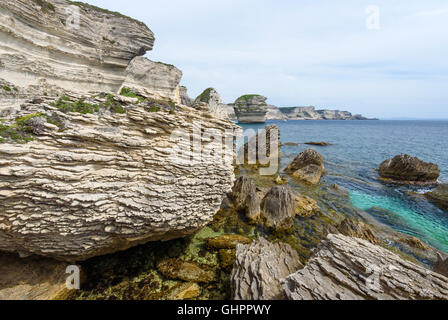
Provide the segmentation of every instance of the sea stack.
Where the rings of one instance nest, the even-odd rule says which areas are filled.
[[[234,106],[235,112],[239,123],[265,123],[268,110],[268,106],[266,102],[267,98],[263,96],[259,95],[244,95],[239,98],[235,101]]]

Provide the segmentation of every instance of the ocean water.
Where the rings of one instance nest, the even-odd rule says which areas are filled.
[[[293,142],[301,144],[297,146],[282,146],[282,165],[286,166],[297,154],[308,148],[314,148],[324,156],[325,164],[328,174],[324,177],[325,183],[337,184],[349,192],[352,206],[365,211],[379,221],[399,231],[416,237],[443,251],[448,252],[448,212],[443,211],[426,200],[421,194],[431,190],[429,188],[386,185],[379,181],[377,170],[381,162],[398,154],[406,153],[418,157],[424,161],[436,163],[441,170],[440,181],[448,183],[448,121],[287,121],[268,121],[267,125],[275,124],[281,129],[281,143]],[[327,147],[309,146],[302,144],[310,141],[325,141],[333,144]],[[244,124],[243,129],[262,130],[266,124]]]

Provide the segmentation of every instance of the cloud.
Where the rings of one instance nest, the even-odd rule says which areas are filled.
[[[377,117],[396,117],[400,116],[448,118],[448,93],[446,89],[448,82],[448,43],[445,39],[448,22],[446,18],[448,7],[445,0],[378,0],[374,1],[354,0],[337,1],[329,0],[199,0],[183,1],[127,0],[86,0],[90,3],[127,14],[143,21],[156,33],[155,49],[147,54],[148,58],[174,64],[184,72],[183,84],[187,85],[192,96],[196,96],[204,89],[211,86],[216,87],[226,102],[234,101],[239,95],[247,93],[260,93],[269,97],[269,102],[281,106],[314,105],[318,107],[336,108],[343,106],[352,112]],[[373,4],[380,8],[380,30],[366,30],[366,7]]]

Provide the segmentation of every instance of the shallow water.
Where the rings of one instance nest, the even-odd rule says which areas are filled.
[[[301,144],[297,146],[282,146],[282,165],[286,166],[299,153],[308,148],[314,148],[324,156],[328,173],[325,177],[325,182],[332,184],[336,183],[349,192],[353,206],[367,212],[380,221],[399,231],[419,238],[439,249],[448,252],[448,214],[427,201],[421,194],[428,191],[428,188],[406,187],[382,184],[378,179],[377,169],[381,162],[398,154],[406,153],[418,157],[424,161],[437,163],[441,171],[440,182],[448,182],[448,121],[287,121],[268,121],[268,124],[276,124],[281,130],[281,143],[293,142]],[[325,141],[333,144],[327,147],[309,146],[302,144],[310,141]],[[266,124],[244,124],[243,129],[263,129]]]

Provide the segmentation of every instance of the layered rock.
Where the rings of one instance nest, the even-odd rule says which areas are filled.
[[[440,175],[440,171],[437,165],[432,163],[427,163],[422,161],[416,157],[414,157],[407,155],[399,155],[391,159],[385,161],[380,165],[379,174],[382,178],[391,180],[393,182],[408,184],[435,184]]]
[[[373,244],[379,244],[380,242],[375,233],[370,226],[361,221],[357,221],[347,218],[338,226],[337,230],[344,235],[351,237],[363,239],[368,241]]]
[[[262,123],[266,122],[266,115],[268,111],[268,106],[266,102],[267,98],[263,96],[259,95],[245,95],[240,97],[235,101],[234,106],[235,113],[238,119],[238,123]]]
[[[245,215],[248,220],[253,222],[258,220],[260,216],[260,205],[261,201],[257,193],[257,189],[255,184],[253,180],[244,176],[242,176],[237,179],[230,195],[235,209],[240,212],[243,211]]]
[[[261,216],[266,226],[278,230],[282,230],[290,228],[292,225],[293,219],[298,215],[305,217],[310,217],[319,210],[319,208],[314,200],[310,198],[302,196],[293,191],[289,185],[283,185],[281,186],[274,186],[264,197],[261,204]]]
[[[179,89],[180,96],[181,100],[181,104],[191,107],[193,106],[194,102],[194,100],[188,96],[188,91],[187,87],[183,86],[180,86]]]
[[[154,41],[154,34],[142,23],[122,15],[97,8],[89,5],[63,0],[40,1],[28,0],[11,0],[0,2],[0,77],[14,83],[18,88],[40,93],[49,92],[53,87],[65,91],[84,93],[95,91],[117,92],[125,79],[127,68],[132,59],[152,49]]]
[[[371,120],[360,115],[354,115],[348,111],[332,110],[325,109],[317,111],[315,107],[310,106],[308,107],[279,108],[274,107],[270,108],[269,115],[269,119],[276,120],[285,120],[283,119],[292,120]]]
[[[197,109],[209,111],[213,116],[219,119],[224,119],[228,120],[229,118],[228,110],[227,106],[222,103],[221,98],[218,92],[213,88],[208,88],[200,95],[196,98],[192,106]]]
[[[447,255],[443,256],[439,253],[438,256],[438,261],[435,263],[434,268],[434,272],[436,272],[445,276],[448,277],[448,257]]]
[[[379,246],[374,245],[367,241],[340,235],[330,235],[319,246],[317,253],[311,258],[305,268],[287,277],[283,283],[284,292],[289,299],[296,300],[362,300],[366,299],[389,300],[403,299],[407,300],[448,299],[448,278],[428,270],[416,264],[404,260],[397,255]]]
[[[182,77],[182,72],[174,66],[162,63],[163,62],[154,62],[142,57],[135,57],[130,63],[126,71],[126,77],[122,85],[122,88],[129,88],[134,92],[140,95],[157,99],[167,99],[179,104],[181,103],[179,84]]]
[[[314,185],[319,183],[325,169],[323,163],[323,157],[313,149],[308,149],[299,154],[286,168],[285,171],[289,173],[298,180],[306,182]]]
[[[266,115],[266,119],[269,120],[287,120],[288,118],[279,108],[273,105],[268,105],[268,111]]]
[[[442,208],[448,210],[448,184],[441,184],[436,188],[432,191],[426,194],[426,197],[433,202],[438,205]]]
[[[63,260],[79,260],[120,250],[149,241],[173,239],[193,233],[210,222],[219,208],[224,196],[233,186],[233,150],[224,148],[219,140],[202,140],[200,130],[193,130],[199,123],[206,132],[233,138],[234,123],[206,117],[192,109],[179,105],[174,111],[171,104],[149,99],[106,96],[97,96],[84,100],[73,97],[64,97],[56,101],[42,96],[22,105],[21,111],[6,119],[0,133],[10,135],[1,139],[0,160],[0,250],[47,256]],[[194,137],[210,150],[223,150],[217,156],[192,147],[190,137]],[[181,129],[187,136],[171,135]]]
[[[300,262],[298,254],[288,244],[282,243],[273,244],[262,238],[249,245],[237,245],[236,258],[231,276],[231,280],[232,296],[234,300],[276,300],[285,298],[281,285],[281,280],[304,266]]]

